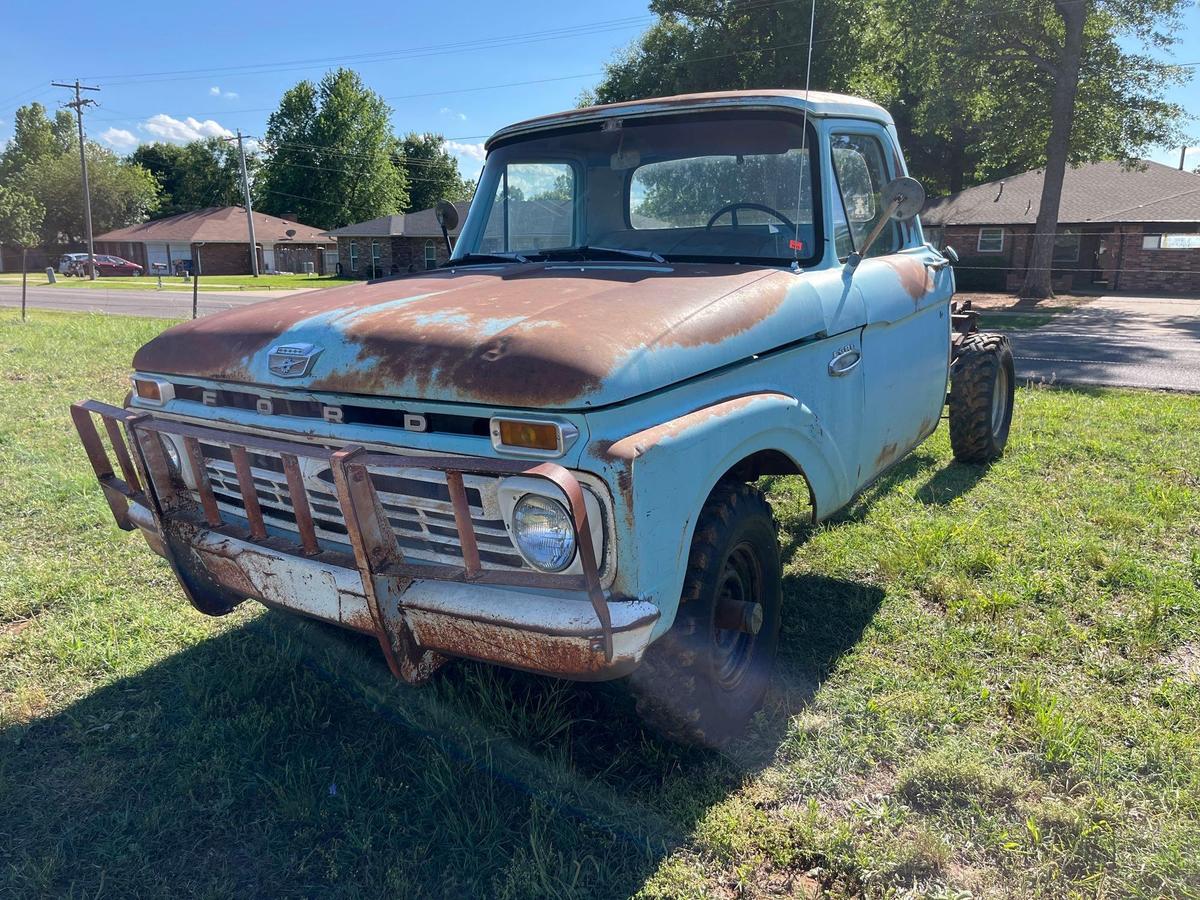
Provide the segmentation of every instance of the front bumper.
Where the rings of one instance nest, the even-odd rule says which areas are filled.
[[[572,473],[557,464],[375,453],[360,447],[333,448],[224,431],[89,401],[72,406],[72,418],[119,527],[142,530],[151,546],[169,561],[192,605],[206,613],[219,614],[248,598],[377,636],[392,672],[408,682],[424,681],[447,656],[472,658],[522,669],[580,679],[603,679],[624,675],[639,662],[660,613],[646,601],[606,596],[601,586],[582,489]],[[565,496],[575,529],[582,574],[569,575],[483,568],[463,486],[463,474],[524,475],[548,480]],[[417,467],[444,472],[461,546],[462,566],[435,565],[406,561],[380,505],[371,475]],[[320,459],[330,466],[352,553],[330,551],[319,544],[300,478],[299,458]],[[258,504],[248,453],[268,453],[280,456],[292,492],[299,544],[267,531]],[[224,521],[205,470],[203,444],[216,441],[229,447],[246,512],[246,523]],[[180,436],[199,500],[172,479],[158,434]],[[100,417],[122,475],[116,476],[92,416]]]

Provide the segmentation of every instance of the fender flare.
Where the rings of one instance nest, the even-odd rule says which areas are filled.
[[[607,464],[624,470],[625,484],[636,484],[637,517],[654,517],[657,509],[669,510],[671,517],[686,524],[676,532],[667,534],[655,529],[637,534],[639,554],[644,551],[650,558],[638,560],[640,584],[657,570],[657,599],[663,614],[655,633],[665,630],[672,622],[699,513],[716,483],[739,462],[763,450],[782,452],[802,473],[810,487],[815,521],[827,517],[851,499],[852,491],[843,455],[811,408],[793,396],[781,392],[765,391],[721,400],[630,435],[610,444],[604,453]]]

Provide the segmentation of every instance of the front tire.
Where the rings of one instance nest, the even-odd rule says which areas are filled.
[[[672,741],[718,747],[741,734],[765,697],[777,651],[781,618],[781,561],[772,511],[762,493],[748,484],[722,482],[710,494],[697,523],[678,611],[671,629],[649,648],[631,678],[640,716],[654,730]]]
[[[952,373],[949,400],[949,420],[951,445],[956,459],[962,463],[985,464],[998,459],[1004,452],[1010,430],[1015,396],[1015,380],[1013,356],[1007,336],[997,333],[979,332],[965,337],[959,346]]]

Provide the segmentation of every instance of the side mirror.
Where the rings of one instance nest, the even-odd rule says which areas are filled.
[[[884,227],[893,221],[904,222],[913,219],[925,205],[926,196],[923,187],[917,180],[907,176],[900,176],[884,186],[880,197],[883,208],[883,213],[865,240],[863,246],[850,255],[848,263],[851,269],[857,267],[878,238]]]
[[[453,248],[450,240],[449,231],[457,227],[459,223],[458,209],[449,201],[442,199],[435,204],[434,210],[436,220],[440,227],[446,247],[448,256],[453,254]]]
[[[435,205],[435,216],[437,223],[441,226],[443,230],[452,230],[458,226],[459,221],[459,217],[457,209],[454,204],[446,200],[439,200]]]

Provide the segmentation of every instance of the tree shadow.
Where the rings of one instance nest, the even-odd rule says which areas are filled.
[[[698,821],[775,757],[793,716],[803,709],[862,636],[884,597],[877,587],[806,573],[786,576],[782,648],[768,702],[744,741],[722,752],[669,745],[642,729],[622,684],[582,685],[468,662],[451,663],[420,689],[392,680],[373,640],[281,613],[267,612],[78,699],[58,712],[0,730],[0,892],[21,896],[69,894],[259,896],[626,896],[638,889],[676,848],[687,845]]]

